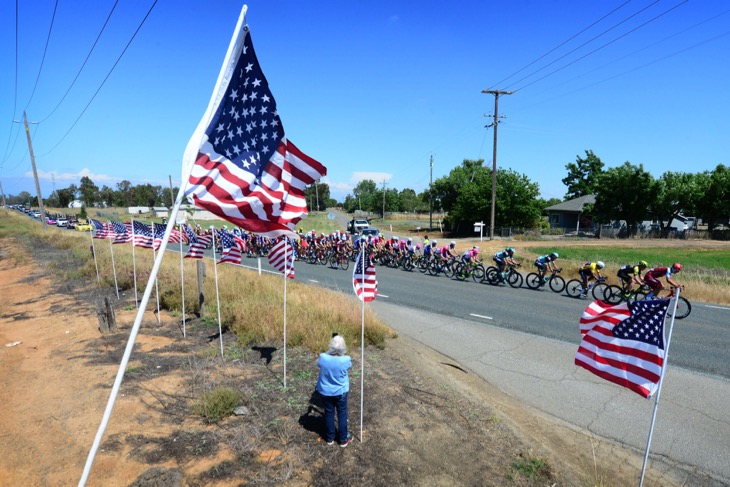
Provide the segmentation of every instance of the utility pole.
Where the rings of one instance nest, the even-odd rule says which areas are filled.
[[[482,93],[491,94],[495,95],[495,105],[493,117],[494,120],[492,124],[487,125],[487,128],[491,126],[494,128],[493,149],[492,189],[490,222],[490,230],[489,237],[492,241],[494,237],[494,229],[496,193],[496,182],[497,160],[497,130],[499,122],[498,109],[498,100],[500,95],[509,95],[515,93],[498,90],[483,90]]]
[[[317,205],[316,210],[318,213],[319,209],[319,205],[318,190],[317,182],[315,179],[314,183],[315,187],[316,199],[316,203]]]
[[[433,208],[433,196],[432,192],[433,176],[433,154],[430,157],[430,178],[429,193],[430,201],[429,224],[429,231],[432,231],[433,225],[432,226]]]
[[[6,215],[7,213],[7,207],[4,193],[1,180],[0,181],[0,194],[2,197],[2,204],[5,209]]]
[[[383,184],[383,209],[382,213],[383,217],[383,221],[385,221],[385,190],[386,182],[384,179]]]
[[[171,208],[174,207],[174,202],[175,196],[173,193],[173,186],[171,176],[170,174],[169,177],[170,192],[171,200],[171,204],[172,204]]]
[[[44,230],[47,229],[47,224],[45,210],[43,203],[39,181],[37,173],[34,155],[30,133],[27,118],[26,112],[24,110],[24,123],[27,136],[30,157],[32,165],[34,176],[38,202],[41,215],[41,219]]]

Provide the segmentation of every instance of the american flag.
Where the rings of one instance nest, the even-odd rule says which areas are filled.
[[[211,104],[186,148],[182,179],[187,181],[186,195],[191,202],[244,229],[268,236],[287,234],[294,237],[295,224],[307,215],[304,188],[326,174],[326,167],[303,153],[286,138],[274,98],[256,57],[247,25],[241,34],[239,30],[234,33],[235,45],[223,65]]]
[[[658,387],[665,356],[664,343],[664,324],[670,300],[643,300],[630,303],[623,303],[613,306],[601,301],[595,301],[586,308],[580,320],[580,330],[583,337],[575,358],[575,364],[607,380],[627,388],[646,398],[654,394]]]
[[[190,246],[188,251],[183,258],[191,258],[200,259],[204,257],[204,252],[207,246],[211,242],[212,238],[210,235],[196,235],[189,226],[185,226],[185,231],[188,237],[188,241]]]
[[[144,224],[137,221],[133,221],[134,245],[139,247],[148,248],[153,248],[153,239],[150,227]]]
[[[357,258],[353,274],[353,286],[355,293],[361,301],[369,302],[374,300],[378,293],[375,267],[367,252],[361,250]],[[363,252],[364,254],[364,263],[363,260]],[[363,273],[363,266],[365,270]]]
[[[153,246],[155,250],[159,250],[163,240],[166,228],[166,226],[159,224],[152,222],[153,232],[153,237],[154,239]]]
[[[97,220],[93,219],[89,219],[92,224],[94,230],[94,234],[93,238],[102,239],[114,238],[114,232],[110,224],[104,224]]]
[[[273,245],[269,251],[268,258],[270,264],[282,273],[286,272],[288,277],[292,279],[296,276],[293,267],[294,253],[294,249],[291,242],[288,238],[282,237]]]
[[[218,236],[221,242],[222,252],[221,259],[217,262],[218,264],[226,262],[236,264],[241,264],[241,250],[235,241],[233,235],[225,231],[219,231]]]
[[[114,237],[113,243],[116,244],[127,243],[132,241],[132,236],[131,232],[128,232],[128,228],[126,224],[121,222],[112,222],[111,225],[113,229]]]

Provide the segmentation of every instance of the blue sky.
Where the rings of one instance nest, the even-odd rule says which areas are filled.
[[[656,178],[667,170],[698,172],[730,163],[730,97],[727,89],[730,78],[730,3],[694,0],[446,2],[419,1],[321,2],[249,1],[247,21],[261,66],[268,80],[287,135],[299,148],[326,165],[332,196],[341,201],[361,178],[369,178],[390,188],[423,190],[429,186],[429,156],[434,158],[433,180],[445,175],[465,158],[492,161],[492,129],[485,128],[494,109],[494,96],[480,93],[485,89],[517,90],[499,100],[498,165],[527,175],[547,198],[564,196],[565,165],[592,149],[609,168],[627,161],[645,166]],[[23,124],[12,123],[28,111],[33,144],[44,196],[88,176],[100,187],[124,180],[167,185],[169,174],[180,185],[182,154],[208,103],[243,2],[227,0],[209,2],[159,0],[107,80],[103,82],[155,0],[119,2],[93,53],[67,96],[58,104],[72,83],[113,6],[114,0],[59,0],[45,59],[43,55],[56,0],[19,0],[16,67],[15,1],[0,3],[0,176],[5,194],[35,193]]]

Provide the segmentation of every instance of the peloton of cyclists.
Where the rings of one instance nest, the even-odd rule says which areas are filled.
[[[579,274],[581,278],[582,291],[580,295],[581,298],[586,298],[587,294],[587,285],[588,281],[594,278],[598,279],[602,278],[600,270],[604,268],[605,264],[601,261],[597,261],[595,262],[586,262],[579,270]]]
[[[666,287],[658,280],[662,277],[666,278],[667,283],[675,287],[682,287],[672,280],[673,275],[678,272],[682,271],[683,267],[680,263],[675,263],[670,267],[659,267],[648,270],[644,276],[644,282],[650,287],[651,291],[647,296],[648,300],[654,297],[659,297],[659,293]]]
[[[498,252],[493,255],[493,260],[497,265],[499,272],[500,282],[504,282],[505,274],[505,270],[507,265],[518,266],[517,262],[513,258],[515,252],[515,248],[509,247],[504,250]]]
[[[646,270],[648,266],[647,261],[642,260],[635,264],[628,264],[621,267],[617,273],[617,275],[623,284],[624,293],[627,295],[631,290],[634,283],[640,287],[643,283],[642,271]]]
[[[552,252],[552,253],[540,256],[536,259],[534,263],[538,270],[538,274],[544,283],[549,279],[545,276],[546,270],[550,270],[552,272],[557,270],[556,265],[553,263],[558,259],[559,255],[557,252]]]

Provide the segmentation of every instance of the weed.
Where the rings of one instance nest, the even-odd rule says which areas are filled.
[[[238,391],[230,388],[223,387],[219,387],[205,394],[192,408],[193,413],[202,416],[207,423],[216,423],[225,417],[231,415],[233,411],[239,404],[241,400],[241,396]]]
[[[528,453],[526,454],[520,454],[518,459],[514,460],[512,464],[512,471],[538,483],[549,480],[551,477],[550,467],[544,460],[534,457]]]

